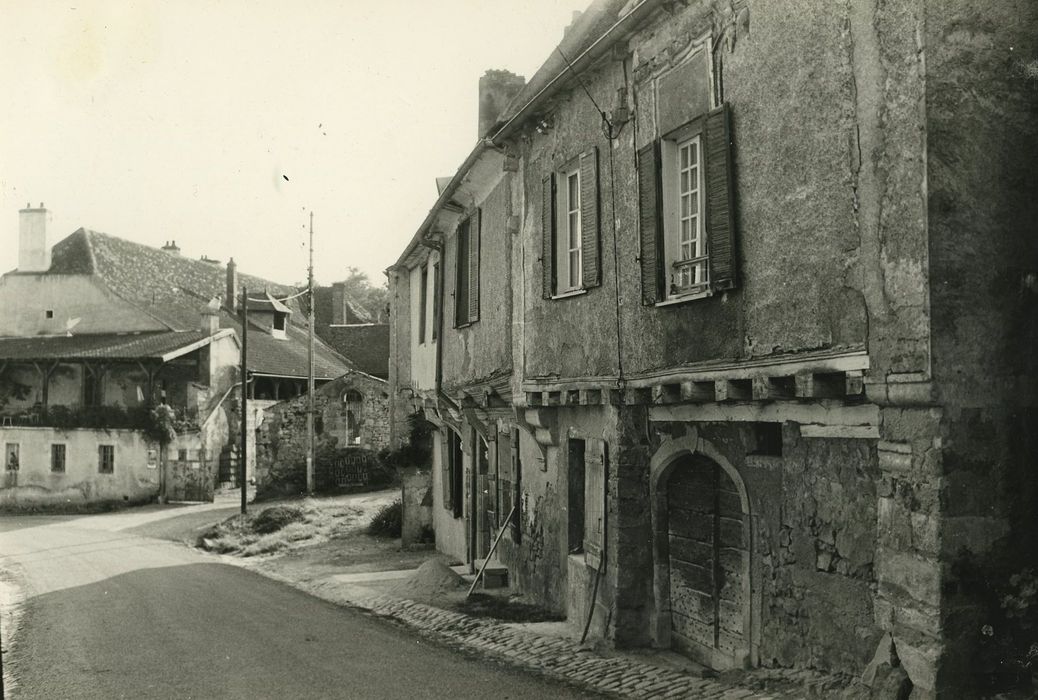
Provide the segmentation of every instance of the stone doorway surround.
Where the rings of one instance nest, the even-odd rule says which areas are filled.
[[[717,463],[738,490],[748,539],[747,556],[742,583],[744,645],[731,657],[719,654],[706,662],[719,670],[755,666],[759,664],[760,606],[755,604],[754,596],[759,596],[759,588],[752,585],[753,534],[755,526],[744,481],[733,465],[709,442],[700,438],[696,429],[692,426],[685,436],[665,441],[651,458],[649,479],[653,558],[653,599],[650,614],[650,632],[657,647],[668,648],[672,647],[670,604],[671,597],[667,515],[668,501],[666,488],[669,477],[681,458],[690,455],[699,455]]]

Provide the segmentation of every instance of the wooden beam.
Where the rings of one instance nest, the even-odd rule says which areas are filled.
[[[753,399],[752,383],[752,379],[738,379],[734,380],[715,380],[715,392],[717,401],[747,401]]]
[[[704,402],[714,402],[716,397],[715,384],[713,381],[687,381],[680,384],[680,396],[683,401]]]

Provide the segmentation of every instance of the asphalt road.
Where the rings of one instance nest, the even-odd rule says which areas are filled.
[[[198,698],[562,698],[593,697],[494,663],[465,656],[355,610],[341,608],[251,572],[174,543],[131,534],[160,524],[162,513],[149,511],[84,517],[0,518],[0,568],[14,574],[26,598],[20,628],[5,659],[6,672],[18,683],[9,698]]]

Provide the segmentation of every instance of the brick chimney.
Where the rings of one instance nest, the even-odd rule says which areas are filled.
[[[176,244],[175,240],[171,241],[167,241],[165,245],[161,249],[173,255],[179,255],[181,250]]]
[[[236,264],[232,256],[227,264],[226,271],[225,307],[233,312],[237,311],[238,288],[238,278]]]
[[[331,304],[332,308],[331,321],[331,325],[342,325],[347,323],[346,301],[345,294],[345,285],[341,282],[332,284],[331,297]]]
[[[506,106],[525,85],[525,78],[514,74],[506,70],[488,70],[479,80],[478,131],[478,138],[485,138],[499,121]]]
[[[42,202],[38,208],[32,208],[28,203],[25,209],[20,210],[20,227],[18,272],[44,272],[50,269],[51,261],[51,252],[47,242],[47,227],[51,217]]]

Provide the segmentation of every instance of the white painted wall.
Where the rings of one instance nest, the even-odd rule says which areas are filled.
[[[451,510],[444,508],[443,488],[444,466],[446,458],[446,442],[444,428],[433,433],[433,466],[432,471],[433,509],[432,516],[437,550],[453,557],[460,562],[467,562],[466,529],[466,521],[462,518],[455,519]],[[466,461],[469,455],[465,455]]]
[[[39,505],[62,505],[114,501],[144,501],[157,496],[159,488],[158,444],[148,442],[140,431],[75,429],[66,431],[50,428],[23,427],[11,428],[0,428],[0,446],[6,456],[6,445],[13,442],[19,444],[20,462],[18,471],[8,471],[5,463],[0,465],[0,507],[25,507]],[[114,471],[110,475],[98,472],[99,445],[113,445],[115,449]],[[51,448],[52,444],[64,444],[66,448],[65,473],[56,473],[51,471]],[[149,450],[153,450],[154,460],[149,461]]]
[[[414,388],[421,390],[435,390],[436,354],[437,343],[431,340],[432,328],[435,324],[433,316],[435,284],[432,266],[439,261],[439,253],[432,253],[428,260],[428,276],[427,283],[425,313],[427,322],[425,343],[420,342],[420,325],[422,266],[409,269],[410,283],[411,332],[410,337],[411,377]]]
[[[65,335],[69,322],[80,319],[73,327],[73,333],[80,334],[160,330],[169,330],[146,313],[112,294],[91,275],[63,275],[10,273],[0,277],[0,336]],[[47,318],[47,311],[52,311],[52,318]]]

